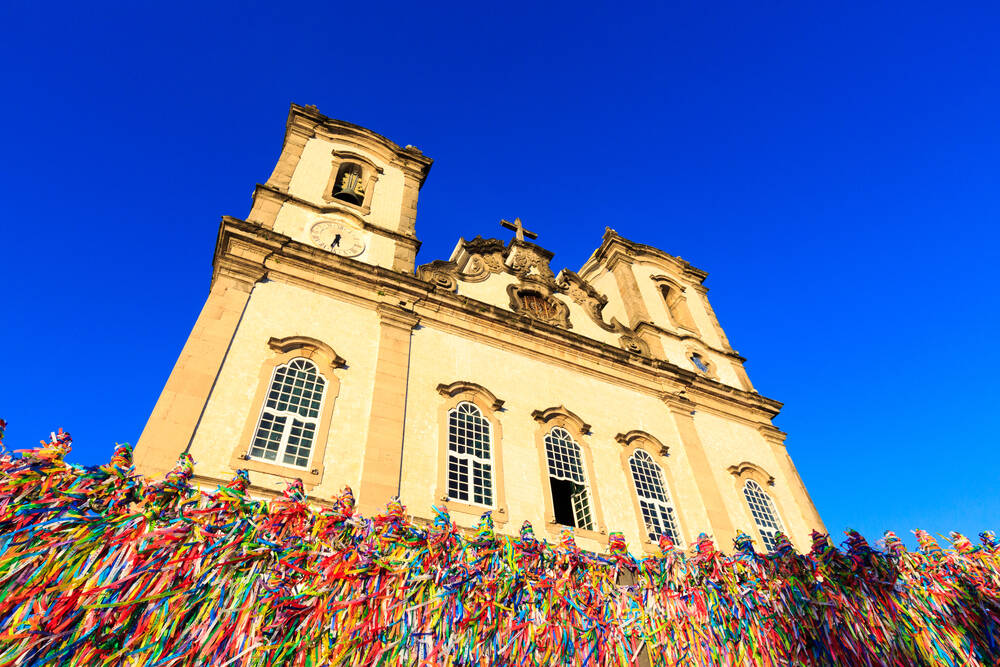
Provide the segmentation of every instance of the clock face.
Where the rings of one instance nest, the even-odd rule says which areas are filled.
[[[331,221],[323,221],[314,224],[310,230],[310,236],[314,244],[319,247],[345,257],[354,257],[361,254],[365,248],[365,242],[362,233],[358,230],[340,223]]]

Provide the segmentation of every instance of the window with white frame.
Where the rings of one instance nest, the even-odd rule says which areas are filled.
[[[568,431],[560,427],[555,427],[546,434],[544,439],[555,518],[556,523],[582,529],[593,530],[592,512],[584,472],[583,460],[580,448]]]
[[[773,551],[776,545],[775,538],[776,533],[783,530],[778,515],[771,498],[755,480],[747,480],[744,486],[744,494],[752,515],[756,524],[765,548],[769,551]]]
[[[491,426],[478,407],[471,402],[462,402],[448,412],[448,499],[490,507],[493,503],[493,469],[491,453]]]
[[[308,467],[311,452],[318,429],[326,383],[313,361],[303,358],[296,358],[275,368],[249,453],[250,458],[304,468]]]
[[[630,466],[643,518],[650,540],[656,542],[661,535],[667,535],[675,545],[682,545],[678,521],[663,479],[662,470],[645,451],[638,449],[630,458]]]

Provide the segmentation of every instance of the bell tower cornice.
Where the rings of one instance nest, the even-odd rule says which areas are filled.
[[[629,264],[643,263],[661,267],[664,270],[681,275],[694,285],[701,285],[707,277],[708,273],[693,266],[685,260],[654,247],[632,241],[621,236],[614,229],[606,228],[601,244],[579,270],[579,275],[589,279],[601,266],[612,270],[615,264],[622,262]]]
[[[351,141],[372,150],[382,148],[379,152],[384,161],[393,163],[405,169],[418,179],[421,186],[429,173],[433,161],[414,146],[402,147],[382,135],[350,122],[328,117],[319,112],[318,108],[312,105],[301,106],[293,103],[290,107],[288,118],[286,122],[286,142],[291,134],[306,139],[318,137],[335,138]]]
[[[256,187],[248,221],[282,233],[322,250],[399,271],[413,273],[418,245],[415,228],[418,195],[434,162],[414,146],[401,147],[382,135],[352,123],[323,116],[316,107],[292,104],[288,114],[281,156],[266,183]]]

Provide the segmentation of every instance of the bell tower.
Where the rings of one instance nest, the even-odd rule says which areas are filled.
[[[275,169],[265,184],[256,187],[248,220],[298,241],[363,262],[412,274],[415,267],[415,257],[420,244],[415,235],[415,222],[418,193],[429,172],[433,161],[413,146],[400,147],[383,136],[354,124],[322,116],[316,107],[293,105],[289,112],[282,151]]]

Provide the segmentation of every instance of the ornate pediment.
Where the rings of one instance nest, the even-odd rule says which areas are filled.
[[[541,281],[526,279],[517,284],[509,285],[507,289],[510,301],[510,308],[515,312],[554,326],[568,329],[572,326],[569,320],[569,309],[567,305],[554,297],[550,286]]]
[[[516,240],[511,242],[505,262],[509,272],[521,279],[528,279],[548,285],[557,287],[554,274],[548,264],[553,257],[552,253],[534,244]]]
[[[505,271],[506,246],[500,239],[485,239],[478,236],[470,241],[460,240],[459,249],[453,256],[461,268],[461,280],[468,282],[480,282],[488,279],[491,275]]]
[[[517,279],[517,283],[505,285],[509,303],[491,301],[495,306],[506,305],[514,312],[538,321],[565,329],[572,328],[569,307],[560,294],[581,307],[598,327],[611,335],[610,342],[633,354],[649,357],[650,351],[645,340],[635,331],[614,318],[605,321],[603,311],[609,299],[572,270],[564,269],[556,276],[550,266],[553,253],[525,239],[536,237],[534,233],[524,229],[519,219],[513,223],[502,222],[504,227],[515,230],[517,236],[506,243],[499,239],[477,236],[470,240],[460,239],[448,261],[436,260],[417,268],[417,277],[445,290],[458,293],[460,283],[482,283],[496,274],[507,274]]]

